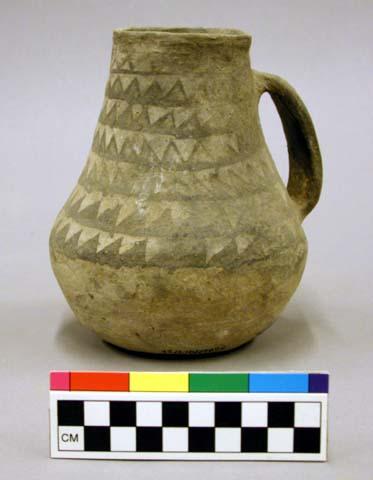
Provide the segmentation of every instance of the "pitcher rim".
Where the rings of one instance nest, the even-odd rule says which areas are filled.
[[[123,39],[132,40],[144,40],[148,39],[152,40],[169,41],[172,43],[180,41],[180,42],[197,41],[210,44],[219,43],[235,43],[249,46],[251,42],[251,36],[239,29],[225,28],[174,27],[153,27],[131,27],[123,29],[115,29],[113,32],[114,41]]]

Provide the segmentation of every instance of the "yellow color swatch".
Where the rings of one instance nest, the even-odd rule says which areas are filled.
[[[189,382],[189,373],[176,373],[148,372],[129,372],[129,392],[188,392]]]

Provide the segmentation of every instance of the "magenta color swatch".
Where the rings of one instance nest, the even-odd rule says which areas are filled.
[[[50,390],[65,390],[69,391],[70,389],[70,372],[66,371],[53,371],[55,372],[50,372]]]

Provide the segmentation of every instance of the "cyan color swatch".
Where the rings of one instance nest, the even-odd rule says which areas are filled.
[[[275,373],[271,374],[263,373],[250,373],[249,378],[249,392],[266,392],[301,393],[308,393],[308,374],[299,373],[292,373],[288,374],[282,373]]]

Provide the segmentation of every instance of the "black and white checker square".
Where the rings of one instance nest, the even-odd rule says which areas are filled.
[[[316,401],[221,401],[179,400],[175,401],[151,400],[57,400],[58,451],[114,452],[225,453],[291,453],[314,454],[320,453],[321,425],[321,403]]]

